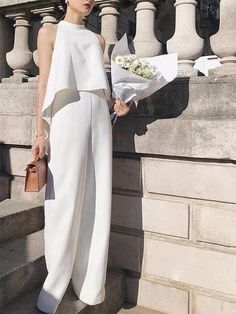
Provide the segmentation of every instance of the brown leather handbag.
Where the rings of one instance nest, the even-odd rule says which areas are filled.
[[[47,156],[46,153],[42,159],[38,157],[37,159],[33,161],[28,164],[25,170],[26,171],[25,182],[25,186],[24,191],[27,192],[39,192],[45,184],[46,183],[47,175]]]

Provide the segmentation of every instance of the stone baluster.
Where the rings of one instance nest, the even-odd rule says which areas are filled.
[[[194,61],[201,56],[204,50],[204,39],[199,37],[196,31],[196,11],[197,1],[193,0],[176,0],[175,4],[176,12],[176,19],[175,32],[172,38],[167,41],[167,49],[168,53],[178,53],[178,63],[179,65],[178,76],[190,76],[197,75],[197,71],[193,67],[195,63]]]
[[[38,15],[42,18],[41,22],[43,28],[46,23],[50,23],[54,24],[58,23],[56,16],[59,12],[59,9],[58,9],[54,7],[46,7],[48,8],[43,8],[31,10],[31,11],[34,15]],[[36,66],[39,67],[38,52],[37,48],[33,53],[33,59]],[[39,77],[39,75],[37,75],[37,76],[29,78],[29,81],[37,81]]]
[[[112,49],[118,40],[117,41],[117,37],[118,17],[120,16],[119,9],[119,2],[120,1],[117,0],[113,1],[96,1],[96,3],[101,11],[100,11],[99,15],[101,18],[101,35],[105,38],[106,42],[106,45],[104,55],[104,61],[106,69],[110,69],[110,56]]]
[[[14,46],[12,50],[6,53],[6,59],[8,64],[13,70],[13,75],[8,78],[3,78],[1,82],[22,82],[28,80],[28,72],[32,65],[33,64],[32,59],[33,55],[29,48],[28,42],[29,38],[29,29],[31,25],[28,14],[23,12],[21,13],[14,13],[6,14],[6,17],[9,18],[14,19],[15,23],[14,25],[15,29],[14,42]]]
[[[135,9],[136,13],[136,33],[133,42],[134,47],[136,55],[140,57],[150,57],[155,56],[161,54],[162,48],[161,43],[159,43],[155,35],[154,30],[155,15],[157,10],[155,4],[156,6],[159,0],[142,1],[144,0],[135,0],[137,5]]]
[[[217,56],[221,58],[221,62],[222,66],[216,68],[209,71],[210,75],[225,75],[236,74],[236,0],[221,0],[220,5],[220,25],[218,33],[217,33],[210,38],[211,47],[213,51]]]

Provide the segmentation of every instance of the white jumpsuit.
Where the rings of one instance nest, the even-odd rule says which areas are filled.
[[[58,24],[57,33],[47,87],[42,112],[46,130],[48,135],[47,139],[48,169],[44,207],[45,215],[44,241],[45,245],[45,257],[48,273],[37,300],[37,308],[46,313],[56,313],[57,308],[63,297],[71,279],[74,290],[79,299],[90,305],[95,305],[104,301],[111,217],[112,177],[112,131],[108,103],[111,95],[104,65],[102,49],[96,35],[82,25],[75,24],[62,20]]]

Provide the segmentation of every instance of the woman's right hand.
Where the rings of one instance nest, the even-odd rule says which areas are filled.
[[[117,116],[123,116],[127,114],[130,110],[130,108],[133,102],[132,100],[126,103],[123,101],[119,98],[119,97],[115,99],[114,108],[115,113],[116,111]]]
[[[41,136],[36,137],[36,138],[33,144],[31,149],[34,160],[35,162],[38,158],[38,157],[42,159],[44,157],[46,148],[45,145],[45,135]]]

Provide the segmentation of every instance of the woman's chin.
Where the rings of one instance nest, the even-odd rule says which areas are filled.
[[[93,8],[88,8],[84,7],[83,9],[83,13],[87,13],[87,14],[91,13],[92,9]]]

